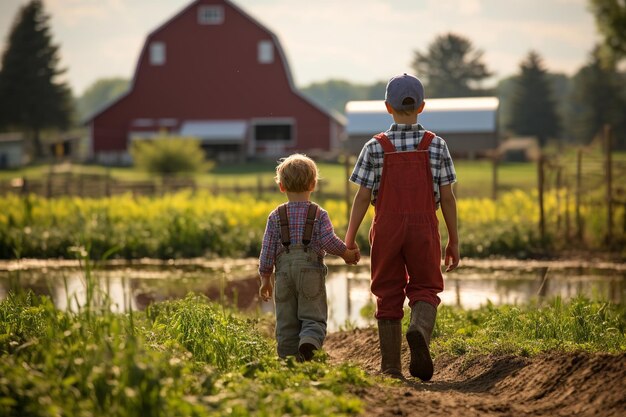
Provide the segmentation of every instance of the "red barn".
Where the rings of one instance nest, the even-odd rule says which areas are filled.
[[[126,94],[90,118],[93,157],[101,163],[129,163],[130,159],[127,151],[132,140],[150,138],[165,132],[199,139],[209,156],[229,160],[260,156],[274,157],[294,152],[330,151],[339,147],[339,139],[344,129],[342,121],[303,96],[294,86],[286,58],[276,36],[264,26],[228,0],[196,0],[164,24],[149,34],[141,52],[131,86]]]

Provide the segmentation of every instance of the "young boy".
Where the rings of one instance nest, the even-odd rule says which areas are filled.
[[[259,271],[261,282],[259,294],[264,301],[269,301],[274,291],[275,303],[277,348],[279,357],[295,356],[300,360],[311,360],[315,351],[321,348],[326,335],[327,315],[327,305],[325,283],[327,268],[324,263],[324,255],[328,253],[341,256],[347,264],[356,264],[359,257],[357,249],[348,250],[344,242],[336,236],[327,212],[309,199],[318,179],[318,170],[314,161],[302,154],[294,154],[283,160],[276,168],[276,181],[281,191],[287,195],[288,203],[282,204],[269,214],[261,251]],[[275,287],[270,277],[275,267]]]
[[[419,79],[406,73],[391,78],[386,87],[385,104],[395,123],[385,132],[374,137],[364,145],[349,181],[360,186],[355,197],[346,236],[347,248],[356,248],[356,234],[370,203],[375,206],[375,217],[370,230],[371,258],[371,289],[377,300],[376,317],[378,322],[381,356],[381,372],[396,377],[402,377],[401,354],[401,322],[405,297],[409,300],[411,318],[406,337],[411,353],[410,374],[426,381],[432,379],[433,365],[429,350],[429,344],[440,299],[437,294],[444,290],[441,269],[441,247],[436,210],[440,204],[449,235],[445,253],[446,272],[455,269],[459,262],[456,203],[451,186],[456,180],[455,170],[446,144],[443,139],[427,131],[416,121],[424,106],[424,88]]]

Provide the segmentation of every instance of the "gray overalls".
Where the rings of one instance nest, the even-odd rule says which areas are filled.
[[[290,245],[289,224],[285,203],[278,208],[281,230],[281,241],[286,250],[278,255],[276,261],[276,274],[274,294],[276,317],[276,335],[278,356],[282,358],[298,354],[299,346],[305,343],[309,343],[320,349],[325,338],[327,325],[327,304],[325,282],[327,270],[322,257],[308,247],[319,210],[315,203],[311,203],[308,210],[306,223],[301,244]]]

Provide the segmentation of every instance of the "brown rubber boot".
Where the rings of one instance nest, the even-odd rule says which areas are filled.
[[[407,331],[406,338],[410,349],[411,357],[409,370],[411,375],[419,378],[424,381],[429,381],[432,377],[434,371],[434,367],[429,350],[429,345],[436,318],[437,309],[430,304],[422,301],[417,301],[411,308],[411,317],[410,324]]]
[[[381,372],[395,378],[402,378],[401,351],[402,336],[401,320],[378,320],[378,328],[381,356]]]

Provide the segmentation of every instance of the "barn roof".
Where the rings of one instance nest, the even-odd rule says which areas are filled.
[[[498,97],[471,97],[467,98],[455,98],[427,99],[424,111],[419,115],[418,120],[425,128],[438,132],[445,133],[495,132],[497,128],[497,113],[499,102]],[[371,135],[386,129],[393,121],[392,116],[386,112],[384,101],[351,101],[346,104],[347,129],[347,135]]]

